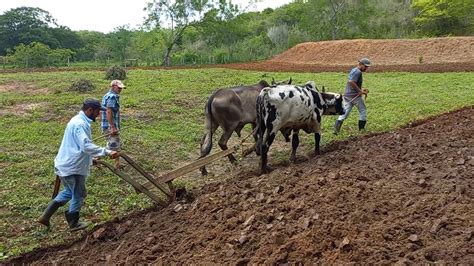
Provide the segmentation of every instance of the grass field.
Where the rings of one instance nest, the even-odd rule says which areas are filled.
[[[74,72],[22,73],[0,74],[0,259],[32,250],[36,247],[61,243],[80,237],[80,233],[69,233],[62,215],[58,214],[52,218],[53,228],[50,232],[34,222],[49,201],[54,180],[53,163],[66,124],[77,112],[83,99],[89,97],[101,98],[107,90],[108,81],[104,80],[104,72]],[[123,138],[125,150],[153,173],[158,173],[172,169],[177,165],[196,159],[199,154],[199,143],[203,132],[204,105],[209,94],[217,88],[258,82],[263,73],[257,72],[217,69],[198,69],[194,70],[133,70],[128,73],[127,88],[122,91],[121,98],[123,117]],[[452,73],[434,74],[412,73],[366,73],[364,85],[371,90],[367,99],[368,113],[368,132],[389,131],[413,121],[474,104],[474,73]],[[104,169],[94,169],[88,181],[88,196],[81,215],[96,224],[152,205],[150,201]],[[276,80],[291,78],[298,84],[312,79],[319,85],[324,85],[329,91],[343,92],[347,73],[273,73]],[[335,117],[323,117],[323,144],[357,134],[357,113],[355,109],[343,127],[343,133],[336,137],[330,133]],[[73,81],[80,78],[91,79],[98,88],[88,94],[66,91]],[[299,153],[312,150],[312,137],[304,138]],[[95,123],[93,136],[100,136],[99,123]],[[254,164],[246,167],[258,167],[258,161]],[[105,140],[96,143],[104,146]],[[285,155],[289,156],[290,144]]]

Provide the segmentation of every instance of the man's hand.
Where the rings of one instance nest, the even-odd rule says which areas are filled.
[[[118,135],[119,131],[117,128],[113,127],[111,127],[110,131],[110,135],[115,136],[113,135]]]
[[[365,88],[361,90],[361,92],[362,94],[360,95],[364,95],[364,99],[366,100],[369,92],[369,90]]]
[[[111,151],[111,153],[109,155],[111,159],[114,159],[119,158],[120,154],[118,151]]]

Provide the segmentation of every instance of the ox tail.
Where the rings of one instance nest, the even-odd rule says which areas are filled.
[[[201,141],[201,157],[203,157],[209,154],[211,150],[212,146],[213,123],[212,107],[212,103],[214,99],[215,95],[217,91],[216,90],[209,98],[206,104],[205,109],[205,131]]]
[[[264,110],[264,106],[263,95],[260,95],[257,97],[256,106],[257,111],[256,128],[257,141],[256,146],[256,153],[259,157],[261,154],[261,150],[263,139],[263,138],[265,131],[265,123],[263,115]]]

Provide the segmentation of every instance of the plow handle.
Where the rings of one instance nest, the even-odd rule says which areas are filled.
[[[54,187],[52,197],[53,200],[56,197],[59,192],[61,181],[59,177],[59,176],[56,175],[55,184],[54,182]]]

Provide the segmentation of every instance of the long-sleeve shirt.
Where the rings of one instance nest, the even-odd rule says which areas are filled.
[[[96,157],[109,155],[111,151],[93,144],[91,138],[91,126],[92,120],[86,116],[84,112],[81,111],[69,121],[65,130],[61,145],[55,160],[55,173],[59,176],[79,175],[88,176],[90,173],[90,167],[92,164],[92,158]]]

